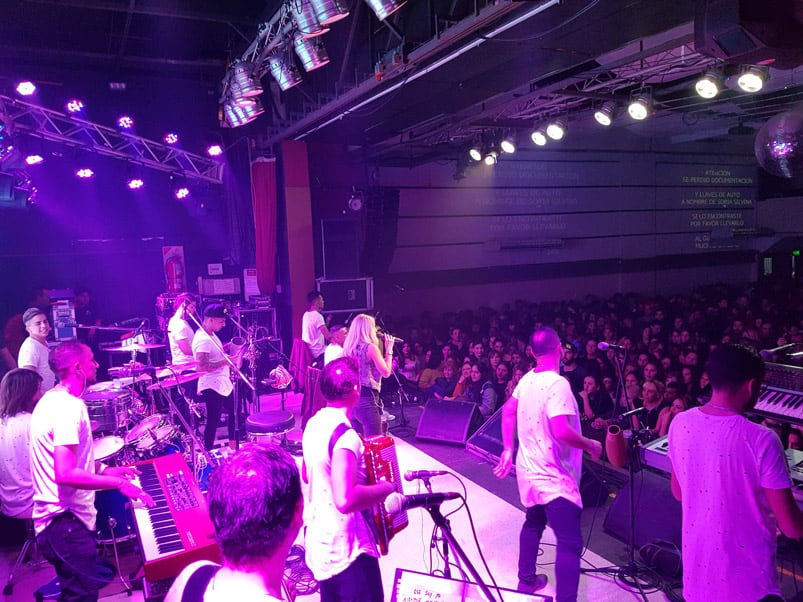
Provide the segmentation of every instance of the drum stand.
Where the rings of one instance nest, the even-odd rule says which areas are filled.
[[[117,519],[110,515],[108,519],[108,524],[115,561],[116,570],[120,581],[126,591],[127,595],[131,595],[133,590],[131,585],[125,578],[122,572],[119,557],[117,543],[117,537],[114,532],[117,525]]]

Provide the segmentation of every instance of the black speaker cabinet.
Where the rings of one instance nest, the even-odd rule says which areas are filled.
[[[360,276],[360,241],[361,237],[360,224],[356,219],[330,219],[321,221],[321,234],[323,257],[323,272],[326,279],[343,279],[356,278]]]
[[[657,540],[670,542],[679,548],[681,544],[682,525],[681,520],[681,504],[672,495],[669,477],[643,470],[635,474],[635,530],[634,541],[636,548]],[[625,542],[629,542],[630,532],[630,487],[629,483],[622,488],[610,507],[603,525],[604,530],[611,535]]]
[[[471,453],[494,465],[498,462],[500,456],[503,449],[502,434],[501,430],[502,408],[500,408],[470,437],[466,443],[466,450]],[[514,458],[518,447],[518,442],[514,433]],[[515,473],[515,466],[513,466],[513,470]]]
[[[416,438],[460,445],[464,445],[467,439],[482,423],[483,419],[475,403],[463,401],[439,400],[435,399],[428,401],[419,420],[416,434]]]

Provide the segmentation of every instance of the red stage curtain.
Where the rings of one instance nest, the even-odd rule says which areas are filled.
[[[256,262],[257,278],[260,290],[264,294],[273,296],[275,290],[276,280],[277,232],[277,195],[276,162],[274,158],[259,158],[251,163],[253,209],[255,225],[256,243]]]

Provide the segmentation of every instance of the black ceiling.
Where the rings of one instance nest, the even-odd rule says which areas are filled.
[[[713,101],[701,101],[693,92],[693,81],[705,67],[718,62],[694,44],[695,1],[691,0],[565,0],[553,6],[545,0],[494,3],[481,0],[411,0],[381,25],[360,0],[351,0],[352,16],[338,23],[323,38],[333,62],[307,75],[299,86],[280,93],[268,74],[264,79],[266,113],[242,130],[268,144],[290,138],[346,144],[355,157],[380,164],[412,165],[455,156],[478,137],[515,130],[523,143],[534,123],[560,115],[568,116],[570,133],[597,127],[590,113],[607,97],[625,101],[634,89],[648,87],[657,106],[653,118],[639,125],[620,118],[612,128],[636,134],[682,140],[726,136],[740,125],[748,132],[776,113],[803,99],[800,69],[774,70],[765,94],[751,97],[729,90]],[[3,0],[0,11],[0,86],[32,70],[68,82],[71,70],[93,71],[105,82],[117,79],[157,77],[191,81],[207,87],[209,97],[198,103],[212,114],[226,66],[256,38],[259,24],[271,18],[280,0]]]

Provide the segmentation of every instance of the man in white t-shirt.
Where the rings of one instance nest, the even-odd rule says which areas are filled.
[[[683,597],[688,602],[709,602],[716,600],[783,601],[775,564],[776,526],[790,538],[803,538],[803,516],[791,493],[791,482],[781,442],[772,430],[748,420],[744,414],[753,408],[758,398],[765,371],[763,360],[754,350],[740,345],[723,345],[710,352],[705,369],[712,387],[712,398],[705,405],[677,414],[670,425],[668,439],[672,470],[671,481],[673,494],[682,504]]]
[[[348,331],[347,325],[337,324],[329,328],[331,337],[330,342],[325,348],[323,364],[325,366],[335,359],[342,357],[344,352],[343,347]]]
[[[308,346],[313,360],[312,365],[319,368],[323,366],[323,357],[327,341],[330,339],[330,334],[321,312],[324,306],[324,297],[317,291],[312,291],[307,295],[308,309],[304,314],[302,320],[302,339]]]
[[[187,319],[188,314],[194,314],[196,310],[196,304],[194,298],[187,293],[181,293],[175,299],[175,312],[168,322],[168,338],[172,364],[177,365],[190,364],[194,362],[192,347],[194,332]]]
[[[556,602],[574,602],[577,598],[583,542],[580,525],[582,502],[579,489],[582,464],[582,452],[587,451],[595,460],[601,456],[601,443],[582,436],[577,403],[567,380],[559,374],[563,348],[557,333],[550,328],[540,328],[532,334],[531,347],[537,362],[536,368],[524,375],[503,408],[502,421],[503,451],[493,473],[501,479],[509,474],[513,462],[514,431],[517,427],[519,447],[516,457],[516,475],[522,504],[526,507],[526,519],[521,531],[518,570],[518,590],[529,594],[542,588],[548,583],[546,575],[536,573],[536,564],[541,537],[548,522],[557,537],[556,568]]]
[[[18,367],[36,371],[42,378],[41,392],[45,392],[51,389],[55,384],[56,377],[49,364],[50,352],[47,342],[47,337],[51,330],[47,316],[38,308],[33,307],[26,310],[23,314],[23,320],[28,336],[21,345],[18,357]]]

